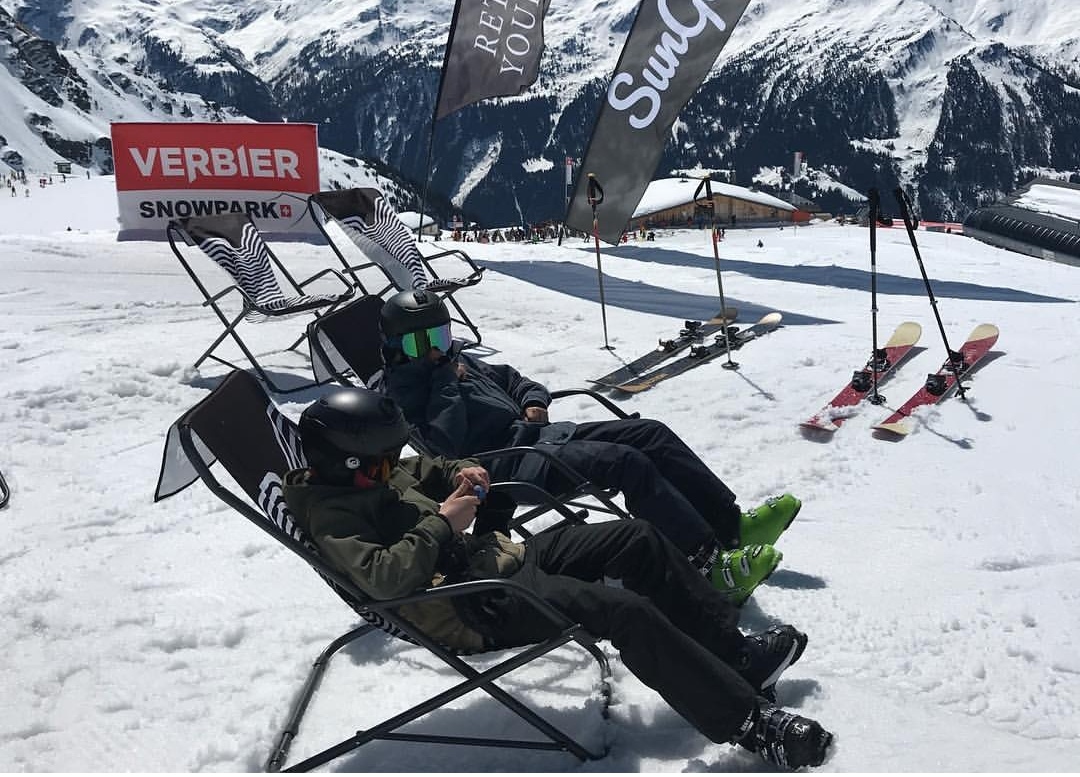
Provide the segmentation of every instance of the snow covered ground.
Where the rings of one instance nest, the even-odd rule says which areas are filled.
[[[886,409],[865,407],[829,441],[806,439],[796,426],[833,396],[868,355],[871,335],[867,231],[851,226],[817,225],[785,230],[730,231],[722,244],[725,292],[748,318],[762,310],[781,309],[788,325],[738,353],[738,373],[709,364],[626,401],[626,408],[666,420],[734,487],[745,507],[786,489],[804,498],[803,512],[781,541],[783,565],[743,610],[746,629],[790,621],[810,633],[808,652],[778,685],[783,702],[838,733],[834,757],[820,771],[1069,771],[1080,762],[1080,455],[1080,356],[1076,338],[1080,269],[1002,251],[957,235],[918,234],[951,343],[985,320],[1002,328],[993,356],[971,381],[968,404],[952,399],[922,414],[913,434],[898,443],[875,438],[869,430]],[[155,506],[151,500],[167,426],[206,393],[220,369],[192,377],[186,369],[219,329],[164,243],[116,243],[115,198],[109,179],[76,179],[16,198],[0,197],[0,467],[12,489],[11,504],[0,513],[0,688],[0,771],[238,771],[258,769],[312,659],[354,619],[316,575],[197,485]],[[577,386],[645,350],[717,291],[707,232],[684,231],[604,250],[608,333],[616,352],[604,352],[591,243],[468,245],[474,256],[493,267],[481,285],[459,294],[496,355],[555,388]],[[582,765],[568,755],[377,743],[330,765],[338,771],[755,771],[762,764],[744,751],[706,741],[615,661],[615,697],[609,721],[596,713],[594,668],[578,650],[567,648],[512,675],[507,685],[593,745],[609,744],[607,759]],[[333,666],[294,746],[294,758],[311,754],[452,679],[419,652],[378,636],[351,649]],[[882,389],[893,407],[903,402],[943,360],[943,345],[903,230],[879,231],[879,337],[905,319],[923,324],[922,350]],[[485,696],[471,696],[431,717],[430,729],[457,734],[524,732]],[[278,252],[292,268],[309,274],[333,261],[323,247],[283,243]],[[260,351],[288,343],[301,324],[291,321],[248,329]],[[586,400],[557,403],[554,418],[602,418]],[[308,367],[296,356],[276,354],[267,363],[302,376]],[[319,389],[280,398],[294,418]],[[635,310],[643,301],[669,307],[665,314]]]

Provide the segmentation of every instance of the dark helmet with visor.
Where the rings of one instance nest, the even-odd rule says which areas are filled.
[[[437,294],[422,290],[408,290],[396,294],[386,301],[382,307],[380,319],[381,330],[388,346],[399,349],[412,358],[425,357],[433,347],[445,353],[449,352],[451,344],[450,313],[445,303]]]
[[[410,428],[397,404],[390,398],[366,388],[342,388],[329,393],[307,407],[302,413],[299,424],[303,448],[309,464],[327,482],[351,482],[354,471],[367,469],[384,461],[395,463],[409,437]]]

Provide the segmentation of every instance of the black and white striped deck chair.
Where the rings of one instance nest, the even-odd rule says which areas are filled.
[[[582,628],[519,585],[507,580],[483,580],[443,586],[398,599],[378,602],[371,600],[345,575],[323,560],[310,537],[294,522],[282,495],[282,478],[288,470],[304,465],[297,425],[283,415],[251,373],[238,370],[229,374],[207,397],[185,413],[169,428],[155,498],[156,502],[180,492],[199,479],[216,496],[312,566],[364,622],[331,642],[316,660],[265,763],[268,771],[282,771],[304,714],[333,655],[362,636],[383,632],[429,651],[461,677],[452,686],[289,767],[287,771],[308,771],[376,740],[510,748],[568,752],[582,760],[602,758],[606,752],[588,749],[495,683],[497,679],[571,641],[583,647],[595,659],[600,668],[599,706],[605,718],[610,697],[610,669],[605,655]],[[530,601],[538,618],[550,618],[559,633],[542,643],[491,655],[499,660],[482,671],[425,635],[397,613],[395,608],[428,598],[468,595],[497,588],[511,590]],[[410,723],[475,690],[481,690],[543,735],[543,739],[517,739],[423,733]],[[225,486],[211,470],[215,463],[222,465],[236,485]],[[368,709],[385,709],[383,699],[356,699]],[[468,720],[462,726],[472,734]]]
[[[239,370],[237,365],[215,354],[216,350],[228,336],[232,338],[262,379],[277,393],[288,393],[310,387],[308,383],[288,389],[277,386],[236,331],[242,321],[253,323],[303,314],[319,315],[333,309],[353,296],[356,290],[337,269],[325,269],[302,281],[297,281],[272,251],[250,218],[242,214],[224,214],[214,216],[194,217],[171,221],[166,230],[170,247],[205,298],[204,306],[212,307],[225,329],[193,364],[196,368],[207,358]],[[189,246],[197,247],[227,273],[232,283],[213,293],[180,249],[178,239]],[[335,293],[309,293],[305,288],[325,279],[341,289]],[[222,300],[235,291],[240,310],[230,317],[222,304]],[[306,337],[305,332],[285,350],[296,350]]]
[[[0,510],[8,505],[10,498],[10,489],[4,477],[2,472],[0,472]]]
[[[375,265],[382,273],[389,286],[373,290],[361,287],[363,293],[372,293],[385,298],[391,293],[411,289],[427,289],[439,294],[450,308],[452,320],[468,329],[473,337],[468,346],[480,345],[481,334],[453,295],[461,289],[480,283],[484,270],[462,251],[454,249],[428,254],[422,253],[408,227],[401,221],[392,205],[378,190],[370,187],[318,192],[309,196],[309,207],[313,220],[323,233],[328,243],[356,284],[361,286],[358,271]],[[443,277],[436,270],[433,263],[451,259],[463,263],[466,274],[460,277]],[[369,262],[359,264],[350,263],[345,254],[340,233],[349,239]]]

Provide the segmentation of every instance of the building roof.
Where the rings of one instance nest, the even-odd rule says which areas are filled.
[[[416,231],[419,227],[420,223],[420,216],[419,212],[407,211],[397,213],[398,218],[412,231]],[[423,220],[425,228],[431,228],[437,224],[433,216],[425,215]]]
[[[1046,179],[1038,179],[1008,199],[1008,203],[979,208],[964,221],[965,231],[971,231],[974,236],[987,242],[994,242],[989,236],[995,235],[1040,251],[1051,251],[1080,258],[1080,186]]]
[[[692,178],[669,178],[651,181],[632,216],[636,218],[690,203],[694,200],[694,195],[702,179]],[[797,209],[793,205],[771,195],[730,184],[712,181],[713,195],[746,201],[788,212],[793,212]]]

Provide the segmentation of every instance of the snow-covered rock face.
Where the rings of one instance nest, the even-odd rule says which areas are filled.
[[[1040,0],[753,0],[715,68],[678,121],[657,175],[681,168],[734,169],[739,184],[748,184],[764,168],[790,167],[793,151],[805,152],[810,174],[785,183],[833,210],[855,210],[850,190],[915,185],[924,216],[955,219],[1011,190],[1033,172],[1072,175],[1080,166],[1080,4]],[[380,159],[416,181],[424,180],[430,124],[452,5],[431,0],[332,0],[318,4],[270,0],[18,0],[0,16],[0,96],[16,110],[2,112],[0,136],[32,166],[49,167],[56,153],[82,164],[87,141],[107,137],[109,120],[246,117],[319,122],[321,145],[352,155]],[[437,124],[431,189],[483,222],[537,221],[561,216],[564,207],[563,158],[583,156],[600,99],[633,19],[637,0],[610,0],[597,4],[553,3],[545,24],[547,48],[537,84],[523,97],[470,106]],[[51,120],[52,141],[30,114]],[[107,143],[94,155],[101,167],[107,160]]]

